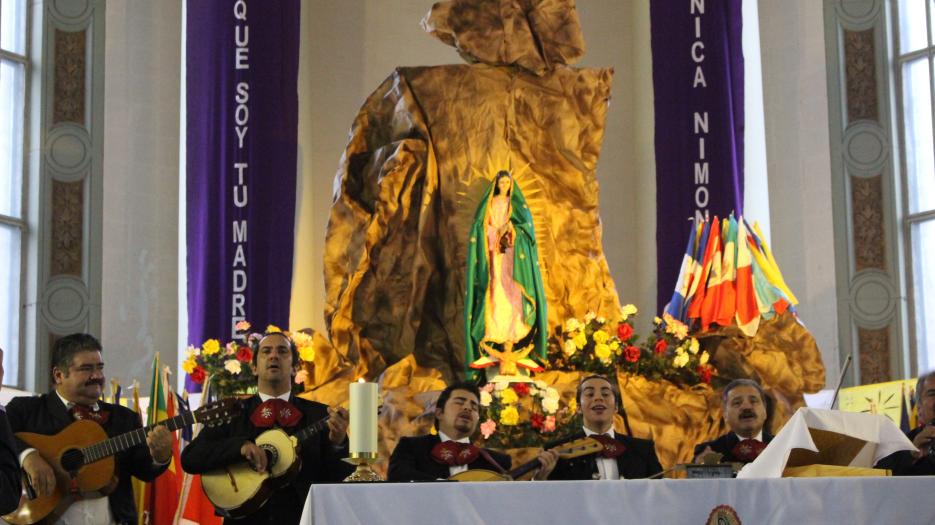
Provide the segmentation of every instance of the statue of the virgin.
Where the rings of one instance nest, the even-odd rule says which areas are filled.
[[[548,332],[545,294],[540,273],[533,220],[523,194],[508,171],[499,171],[479,204],[469,234],[465,294],[466,363],[468,375],[472,375],[471,370],[499,366],[499,374],[493,381],[514,381],[529,377],[519,369],[538,371],[542,369],[536,359],[545,362]]]

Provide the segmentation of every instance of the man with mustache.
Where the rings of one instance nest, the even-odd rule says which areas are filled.
[[[286,486],[275,491],[269,499],[256,510],[239,519],[226,518],[224,523],[274,524],[281,525],[299,523],[311,484],[341,481],[353,472],[353,466],[343,461],[348,455],[348,411],[340,407],[334,408],[295,396],[292,391],[299,361],[298,350],[293,340],[284,333],[275,330],[266,333],[252,344],[252,369],[257,378],[257,393],[243,401],[241,414],[229,424],[204,428],[184,450],[181,456],[182,467],[188,473],[199,474],[248,461],[258,473],[268,469],[268,455],[253,441],[262,433],[273,428],[280,428],[291,435],[329,416],[325,431],[314,435],[300,444],[301,469],[295,479]]]
[[[91,334],[75,333],[56,340],[52,350],[52,375],[54,391],[39,396],[15,398],[6,406],[12,432],[29,432],[47,435],[57,434],[78,419],[88,419],[100,424],[109,437],[120,435],[141,427],[140,417],[128,408],[101,401],[104,382],[104,367],[101,344]],[[166,470],[171,459],[171,433],[163,426],[157,426],[147,434],[146,444],[139,444],[115,455],[116,488],[108,497],[82,499],[70,505],[57,522],[67,524],[137,524],[137,516],[130,479],[130,475],[149,482]],[[40,495],[50,495],[56,487],[56,477],[48,458],[43,457],[24,442],[17,440],[19,460],[31,486]]]
[[[902,476],[916,476],[935,475],[935,451],[933,447],[935,443],[935,370],[920,376],[916,384],[915,395],[916,404],[918,411],[918,426],[906,434],[919,451],[900,451],[884,458],[875,467],[892,470],[893,475]]]
[[[16,509],[19,503],[21,490],[20,475],[20,470],[15,441],[8,422],[4,408],[0,404],[0,515],[4,515]],[[3,364],[3,351],[0,347],[0,386],[2,386],[4,374]]]
[[[757,382],[749,379],[735,379],[728,384],[721,393],[723,417],[731,431],[714,440],[698,444],[695,448],[695,463],[701,463],[707,454],[716,453],[722,454],[721,462],[751,463],[774,437],[764,427],[767,417],[765,393]]]
[[[547,478],[551,480],[611,480],[648,478],[663,471],[656,454],[653,441],[625,436],[615,432],[613,426],[618,407],[623,403],[617,384],[600,375],[590,375],[581,380],[577,388],[576,397],[579,412],[583,419],[583,429],[562,442],[578,439],[587,436],[604,443],[604,451],[572,459],[559,459],[554,469]]]
[[[438,435],[430,434],[413,437],[402,437],[391,455],[388,471],[388,481],[426,481],[443,480],[470,469],[483,469],[501,472],[509,470],[511,466],[511,457],[497,451],[482,449],[471,445],[470,437],[476,431],[479,419],[479,389],[474,383],[460,381],[445,388],[436,400],[435,425]]]

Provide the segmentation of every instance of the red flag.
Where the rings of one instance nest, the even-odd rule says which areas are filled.
[[[180,466],[179,445],[176,433],[172,432],[172,455],[168,469],[147,485],[145,508],[149,518],[148,523],[152,525],[173,525],[179,501],[183,473]],[[157,352],[154,363],[154,375],[153,394],[150,400],[150,422],[159,422],[175,416],[176,410],[175,400],[168,387],[168,369],[159,374],[159,357]]]
[[[736,236],[737,248],[736,309],[737,326],[748,336],[752,337],[756,334],[760,318],[760,311],[758,306],[753,278],[753,256],[748,245],[748,236],[743,219],[738,222],[738,231]]]
[[[715,252],[720,253],[720,220],[715,216],[714,220],[706,225],[709,229],[709,233],[706,248],[702,259],[700,277],[698,281],[698,286],[693,299],[689,305],[687,315],[688,319],[699,319],[702,315],[703,305],[707,294],[709,282],[709,277],[715,257]],[[720,265],[720,257],[718,257],[716,262]]]
[[[215,514],[213,505],[207,498],[202,488],[200,480],[200,475],[192,475],[186,473],[184,479],[182,490],[182,495],[179,506],[179,518],[177,522],[180,525],[221,525],[223,519]]]

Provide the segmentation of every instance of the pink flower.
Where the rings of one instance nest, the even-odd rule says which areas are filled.
[[[480,424],[480,429],[481,433],[485,439],[489,439],[490,436],[495,432],[497,427],[496,423],[492,420],[488,418],[486,421]]]
[[[237,331],[244,332],[250,329],[251,326],[249,322],[245,321],[239,321],[235,324],[235,328]]]
[[[308,374],[306,370],[302,369],[295,376],[294,380],[295,384],[301,384],[305,383],[308,379]]]
[[[482,391],[484,391],[488,393],[492,393],[494,389],[494,384],[492,383],[488,383],[479,389]]]
[[[551,415],[546,416],[543,426],[543,432],[552,432],[556,430],[556,421],[555,416]]]

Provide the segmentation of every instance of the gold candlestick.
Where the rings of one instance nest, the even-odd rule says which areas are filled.
[[[344,482],[368,482],[385,481],[377,473],[372,470],[371,465],[379,460],[376,452],[372,453],[351,453],[349,457],[343,460],[357,466],[356,471],[344,479]]]

